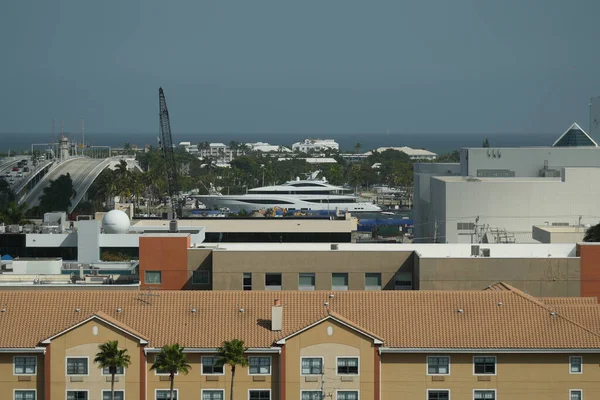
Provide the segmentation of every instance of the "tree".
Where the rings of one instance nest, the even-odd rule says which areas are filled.
[[[43,189],[43,193],[40,197],[40,212],[63,211],[68,211],[68,209],[71,205],[71,199],[76,195],[76,191],[74,189],[72,180],[69,173],[60,176],[55,180],[51,180],[49,185]]]
[[[109,341],[98,346],[100,351],[96,355],[94,362],[97,363],[99,368],[108,368],[111,378],[111,400],[114,400],[114,387],[115,377],[118,368],[126,368],[131,364],[130,357],[127,353],[127,349],[118,349],[118,341],[114,341]]]
[[[358,142],[354,145],[355,152],[357,155],[360,151],[361,147],[361,144],[362,143]]]
[[[231,341],[225,341],[218,350],[216,366],[230,365],[231,369],[231,381],[230,400],[234,400],[234,386],[235,370],[237,365],[244,367],[248,366],[248,361],[244,353],[249,349],[244,346],[244,341],[238,339],[234,339]]]
[[[599,224],[592,226],[588,228],[584,236],[583,241],[586,242],[600,242],[600,222]]]
[[[0,221],[8,225],[17,225],[22,224],[26,222],[25,217],[25,213],[28,207],[26,203],[18,204],[14,201],[11,201],[5,210],[0,211]]]
[[[174,400],[173,393],[174,395],[174,378],[175,374],[180,372],[186,375],[188,374],[191,367],[188,363],[187,355],[182,351],[185,349],[177,344],[165,345],[157,355],[154,362],[151,367],[151,370],[155,370],[160,373],[168,373],[170,382],[170,400]]]

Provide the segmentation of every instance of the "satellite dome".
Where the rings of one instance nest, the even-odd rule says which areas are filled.
[[[118,210],[110,210],[104,217],[102,221],[102,225],[104,233],[113,234],[123,234],[128,232],[130,226],[130,222],[129,218],[125,212]]]

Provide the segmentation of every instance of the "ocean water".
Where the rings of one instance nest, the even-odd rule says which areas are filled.
[[[343,151],[354,151],[356,143],[360,143],[360,151],[362,152],[380,147],[393,147],[408,146],[414,148],[423,148],[438,153],[445,153],[464,147],[480,147],[487,136],[491,147],[550,146],[561,135],[556,133],[518,134],[488,134],[434,133],[428,134],[370,133],[358,134],[354,133],[320,134],[303,134],[243,133],[219,134],[199,133],[197,134],[173,134],[173,140],[175,144],[184,141],[195,143],[204,141],[228,143],[232,141],[245,142],[265,142],[275,145],[282,145],[290,147],[294,143],[309,138],[333,139],[338,142]],[[136,133],[132,134],[114,133],[86,133],[85,138],[88,144],[116,147],[122,147],[126,142],[142,147],[146,144],[156,146],[159,133]],[[48,133],[15,134],[3,133],[0,137],[0,153],[30,149],[33,143],[47,143],[52,141],[52,135]],[[79,142],[82,136],[79,134],[75,136]]]

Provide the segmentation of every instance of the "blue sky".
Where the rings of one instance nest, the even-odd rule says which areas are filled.
[[[182,1],[136,0],[6,0],[0,6],[0,70],[2,121],[0,133],[47,132],[53,118],[64,118],[67,126],[84,117],[87,132],[154,132],[158,130],[158,86],[165,88],[174,131],[184,133],[220,132],[317,133],[398,132],[407,133],[562,133],[574,120],[587,130],[589,97],[600,96],[600,53],[597,42],[600,1],[594,0],[453,0],[402,1],[398,0],[307,0],[303,1],[259,0]]]

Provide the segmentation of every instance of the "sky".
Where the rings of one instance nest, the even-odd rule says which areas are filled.
[[[158,87],[164,88],[174,133],[372,133],[376,132],[407,133],[562,133],[574,120],[587,130],[589,123],[588,98],[600,95],[600,52],[598,47],[600,6],[599,0],[452,0],[295,0],[101,0],[5,0],[0,3],[0,116],[0,134],[49,132],[52,118],[65,120],[65,126],[84,117],[86,132],[107,133],[158,132]]]

